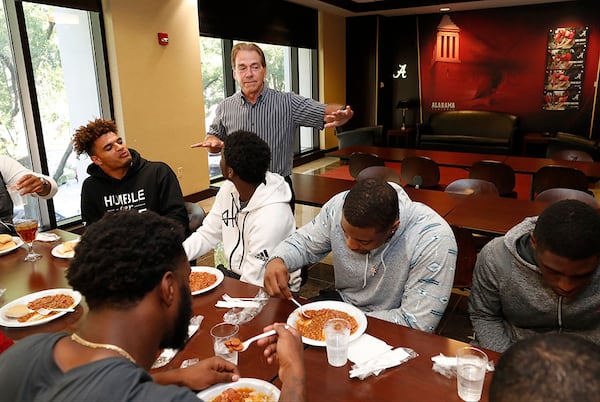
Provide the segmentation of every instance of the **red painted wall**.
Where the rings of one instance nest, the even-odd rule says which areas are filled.
[[[449,14],[452,22],[460,28],[460,63],[434,62],[434,53],[438,26],[442,18],[442,14],[419,16],[420,69],[423,118],[426,122],[429,114],[434,111],[433,102],[447,102],[454,105],[455,110],[471,109],[510,112],[520,117],[522,132],[565,131],[589,137],[595,91],[594,82],[597,78],[600,41],[600,20],[590,6],[584,7],[579,3],[560,3],[556,5],[502,8]],[[546,62],[548,30],[559,27],[581,27],[588,26],[589,30],[582,93],[581,106],[578,111],[552,111],[542,110]],[[598,138],[596,126],[592,138]]]

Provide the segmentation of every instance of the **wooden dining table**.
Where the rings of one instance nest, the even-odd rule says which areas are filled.
[[[377,376],[372,376],[362,380],[349,378],[350,362],[341,368],[328,365],[324,347],[305,345],[304,360],[307,376],[308,400],[338,400],[361,401],[369,400],[444,401],[461,401],[457,394],[456,379],[447,378],[432,370],[433,363],[430,358],[441,353],[453,357],[457,349],[468,345],[462,342],[412,329],[374,318],[368,316],[366,333],[383,340],[393,347],[411,348],[418,356],[398,366],[387,369]],[[64,240],[70,240],[76,236],[60,230],[61,240],[49,243],[36,242],[35,249],[44,257],[33,264],[23,262],[27,250],[23,247],[9,254],[0,256],[0,284],[8,290],[0,301],[2,305],[33,292],[53,288],[69,288],[64,274],[70,260],[56,258],[51,255],[52,248]],[[254,297],[261,288],[226,277],[217,287],[205,293],[193,296],[193,314],[203,316],[200,328],[166,366],[151,371],[156,372],[179,367],[184,360],[205,358],[214,355],[210,329],[214,325],[223,321],[224,314],[230,310],[215,307],[216,302],[226,294],[232,297]],[[288,300],[270,298],[259,313],[250,321],[240,325],[239,337],[243,340],[262,332],[264,327],[276,322],[285,322],[296,306]],[[84,299],[76,310],[47,323],[23,328],[0,327],[6,336],[14,340],[39,332],[64,332],[71,333],[77,330],[88,310]],[[242,377],[263,379],[280,387],[281,383],[277,375],[278,366],[268,364],[259,345],[254,344],[246,351],[239,354],[238,365]],[[492,373],[486,375],[482,401],[486,401]],[[492,351],[486,351],[490,359],[496,363],[500,355]]]

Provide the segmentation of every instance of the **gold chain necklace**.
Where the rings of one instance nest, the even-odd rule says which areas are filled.
[[[94,349],[101,348],[110,350],[114,351],[118,353],[122,356],[131,361],[132,363],[137,364],[135,360],[128,352],[121,348],[115,345],[111,344],[96,343],[88,341],[82,338],[75,333],[71,334],[71,339],[75,342],[87,347],[94,348]]]

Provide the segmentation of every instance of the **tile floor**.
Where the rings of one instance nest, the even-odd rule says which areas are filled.
[[[468,291],[454,288],[446,312],[439,325],[437,333],[447,337],[468,343],[472,334],[472,329],[467,312]],[[328,256],[320,262],[309,267],[307,281],[300,289],[300,296],[307,299],[317,295],[321,289],[333,287],[334,278],[331,258]],[[294,168],[294,173],[309,174],[320,174],[340,166],[339,158],[325,157],[320,159]],[[296,221],[298,228],[313,219],[319,213],[319,208],[297,204],[295,212]],[[214,266],[213,252],[209,252],[197,260],[197,265]],[[198,202],[205,210],[209,211],[214,201],[214,196]]]

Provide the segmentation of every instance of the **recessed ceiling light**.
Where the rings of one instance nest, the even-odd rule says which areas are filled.
[[[450,11],[450,8],[448,7],[444,7],[440,8],[441,13],[442,12],[445,12]]]

